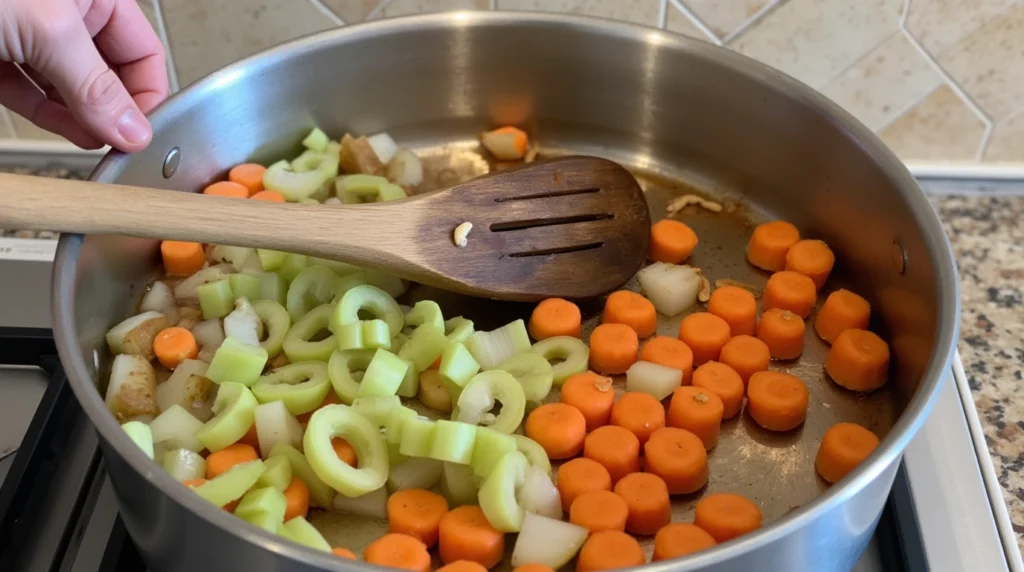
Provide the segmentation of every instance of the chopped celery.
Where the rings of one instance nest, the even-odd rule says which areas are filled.
[[[280,268],[288,254],[288,253],[280,251],[265,249],[257,249],[257,255],[262,267],[263,271],[274,271]]]
[[[537,442],[523,435],[513,434],[512,437],[516,440],[517,450],[526,456],[531,466],[535,466],[540,468],[550,475],[552,471],[550,460],[544,448]]]
[[[152,434],[148,425],[138,421],[130,421],[121,426],[125,432],[139,447],[150,459],[154,459],[154,446]]]
[[[352,402],[351,406],[356,412],[369,420],[379,427],[384,427],[390,418],[393,411],[402,406],[401,401],[397,396],[391,395],[385,396],[362,396],[358,397]]]
[[[328,361],[328,373],[332,386],[343,403],[351,404],[358,394],[360,389],[360,382],[366,369],[370,364],[375,354],[373,350],[334,350]]]
[[[402,332],[400,332],[391,338],[391,344],[389,349],[393,353],[398,354],[401,348],[408,340],[408,335]]]
[[[205,459],[196,452],[182,448],[172,450],[165,454],[161,462],[161,466],[174,478],[180,482],[202,478],[205,476],[206,466]]]
[[[337,178],[336,184],[336,194],[344,204],[356,204],[370,202],[376,202],[381,186],[389,183],[386,178],[377,176],[362,174],[352,174]]]
[[[229,278],[210,283],[199,286],[197,290],[200,306],[204,319],[217,318],[221,318],[227,315],[233,310],[235,297],[231,287]]]
[[[299,254],[287,253],[281,265],[276,271],[280,276],[290,283],[298,276],[300,272],[308,266],[308,256]]]
[[[463,464],[469,464],[472,459],[477,428],[475,425],[442,419],[436,422],[433,441],[429,456],[440,461]]]
[[[286,509],[287,502],[282,492],[272,487],[253,488],[244,495],[233,513],[244,519],[248,515],[259,513],[267,513],[275,517],[279,522],[283,522]]]
[[[281,520],[275,518],[275,516],[268,513],[258,512],[239,517],[244,521],[257,527],[275,534],[282,525]]]
[[[174,298],[179,301],[192,300],[197,300],[197,288],[201,285],[214,282],[228,277],[233,269],[229,264],[219,264],[202,269],[181,281],[173,289]]]
[[[151,439],[154,444],[163,444],[169,449],[183,448],[196,452],[202,451],[204,446],[195,436],[203,426],[203,422],[200,421],[179,404],[173,404],[150,422],[148,426],[151,433]]]
[[[251,301],[258,300],[260,297],[261,288],[260,279],[255,276],[247,274],[231,274],[228,279],[231,290],[236,298],[243,297]]]
[[[364,349],[389,349],[391,345],[390,329],[385,321],[377,319],[367,320],[361,322],[361,336]]]
[[[524,321],[520,319],[490,332],[475,331],[466,343],[467,348],[484,370],[494,369],[498,364],[512,356],[530,349],[529,338]]]
[[[531,352],[525,352],[508,358],[498,365],[496,369],[508,372],[515,377],[522,387],[527,401],[539,403],[545,399],[550,392],[553,380],[553,369],[549,361],[539,354]]]
[[[280,192],[289,202],[296,202],[303,198],[308,198],[318,192],[323,184],[338,174],[338,157],[323,153],[317,155],[315,164],[311,162],[302,166],[310,168],[304,172],[296,172],[289,161],[280,161],[270,166],[264,174],[263,183],[266,189]]]
[[[216,383],[235,382],[248,386],[256,382],[263,370],[269,358],[267,350],[260,347],[247,344],[232,337],[228,337],[216,351],[206,373],[206,377]]]
[[[314,257],[309,257],[308,261],[310,265],[316,265],[326,267],[340,277],[344,277],[356,274],[362,271],[361,267],[347,263],[324,258]]]
[[[410,419],[417,419],[417,412],[409,407],[401,406],[392,411],[384,427],[386,442],[390,445],[400,445],[402,434],[405,422]]]
[[[285,458],[289,463],[293,477],[299,477],[306,485],[310,492],[310,499],[312,504],[321,508],[331,508],[334,495],[334,490],[320,479],[305,456],[293,446],[284,443],[280,443],[272,449],[269,459],[279,456]]]
[[[284,306],[275,301],[269,300],[254,300],[252,305],[256,313],[262,321],[267,332],[264,340],[259,343],[267,352],[269,358],[273,358],[282,352],[283,342],[291,326],[291,318]]]
[[[447,340],[443,333],[434,328],[430,323],[416,327],[406,343],[402,346],[399,356],[414,363],[418,371],[422,372],[429,368],[442,354],[447,344]]]
[[[256,255],[253,248],[225,245],[220,245],[214,245],[208,250],[207,257],[213,263],[227,263],[231,265],[234,271],[239,272],[244,268],[254,266],[249,263],[249,259]]]
[[[441,487],[441,492],[451,507],[477,504],[478,488],[475,482],[472,470],[469,466],[450,463],[444,463],[442,468]]]
[[[408,282],[397,277],[391,274],[367,268],[369,269],[364,269],[363,273],[367,283],[384,291],[394,298],[400,297],[408,288]]]
[[[388,183],[381,185],[379,189],[377,201],[382,202],[391,201],[406,198],[408,197],[403,188],[398,185],[388,182]]]
[[[298,415],[312,411],[317,408],[331,389],[327,364],[319,361],[310,361],[289,364],[261,377],[252,387],[253,394],[261,404],[281,400],[292,415]]]
[[[255,408],[254,421],[259,450],[262,456],[266,458],[276,445],[281,442],[287,443],[297,447],[301,446],[303,430],[301,425],[294,415],[289,412],[284,402],[279,400],[261,404]]]
[[[399,444],[387,443],[386,445],[388,453],[389,465],[393,467],[403,463],[409,459],[408,456],[401,454]]]
[[[256,274],[260,281],[260,293],[258,298],[262,300],[268,300],[276,302],[283,306],[286,302],[286,295],[288,284],[286,280],[278,274],[273,272],[266,272]]]
[[[559,386],[572,375],[586,371],[588,367],[589,355],[589,347],[579,339],[569,336],[557,336],[542,340],[533,345],[530,351],[539,354],[550,362],[558,360],[563,360],[553,364],[553,383]]]
[[[462,343],[454,342],[447,345],[441,356],[441,362],[438,372],[442,379],[448,387],[453,399],[457,400],[462,390],[480,370],[480,366]]]
[[[264,472],[257,481],[256,486],[263,487],[272,487],[277,490],[283,492],[290,485],[292,478],[292,469],[288,459],[284,456],[270,456],[264,461],[265,468]]]
[[[258,403],[249,388],[242,384],[233,382],[224,382],[219,386],[212,410],[215,416],[204,424],[197,437],[210,452],[215,452],[235,443],[245,435],[254,422],[254,413]]]
[[[325,267],[313,265],[305,268],[292,280],[287,293],[287,309],[292,319],[296,321],[311,310],[323,304],[331,302],[340,279],[334,272]]]
[[[352,273],[341,277],[336,288],[334,297],[331,302],[335,304],[341,300],[348,291],[358,286],[367,285],[364,274],[360,272]]]
[[[423,300],[416,303],[414,307],[405,316],[405,326],[419,326],[425,324],[431,324],[438,333],[445,334],[445,324],[440,306],[435,302],[428,300]]]
[[[523,484],[528,463],[524,455],[516,451],[505,454],[482,484],[478,496],[479,504],[489,524],[496,529],[503,532],[519,532],[525,515],[525,510],[517,499],[516,494]]]
[[[401,331],[404,324],[404,317],[397,303],[387,292],[376,287],[368,285],[360,285],[348,290],[341,298],[337,305],[331,320],[331,329],[336,333],[340,327],[361,321],[360,312],[365,311],[371,313],[375,318],[384,320],[388,325],[391,337]]]
[[[414,363],[408,360],[403,360],[408,367],[401,383],[398,388],[396,394],[401,397],[412,398],[418,394],[420,386],[420,374],[417,370]]]
[[[302,545],[325,552],[331,552],[331,547],[318,530],[314,527],[302,516],[296,516],[282,525],[278,530],[279,535]]]
[[[209,481],[192,489],[196,494],[217,506],[222,507],[241,498],[254,485],[265,469],[264,465],[262,460],[257,459],[236,465]]]
[[[388,474],[389,463],[384,439],[379,430],[374,424],[345,405],[335,404],[321,407],[310,417],[303,440],[306,457],[317,476],[332,488],[349,497],[355,497],[374,491],[385,484]],[[331,441],[335,437],[341,437],[350,444],[355,451],[359,468],[354,468],[340,459],[333,448]]]
[[[418,418],[406,418],[402,425],[399,451],[404,455],[411,457],[429,457],[432,449],[436,426],[434,421]]]
[[[323,152],[325,151],[330,140],[328,136],[323,131],[316,127],[314,127],[310,133],[302,140],[302,144],[305,148],[315,152]]]
[[[453,412],[453,418],[459,421],[487,426],[504,433],[514,433],[524,418],[526,399],[522,387],[511,374],[500,370],[484,371],[477,375],[466,385],[457,402],[457,412]],[[501,410],[496,416],[490,412],[496,401],[501,402]]]
[[[517,444],[513,436],[487,427],[479,427],[470,463],[473,470],[473,474],[485,479],[491,472],[499,461],[507,454],[517,450]]]
[[[339,155],[341,147],[340,142],[336,141],[329,141],[325,147],[324,152],[329,153],[335,155]]]
[[[324,304],[311,310],[294,323],[285,336],[282,343],[283,351],[291,362],[310,361],[327,361],[336,348],[336,342],[333,335],[317,341],[309,341],[327,327],[334,309],[331,304]]]
[[[464,317],[458,316],[445,321],[445,333],[447,338],[450,343],[465,343],[474,332],[474,323]]]
[[[426,458],[411,458],[394,466],[390,470],[386,486],[388,492],[393,493],[403,490],[412,489],[430,489],[441,479],[442,469],[442,463],[434,459]]]
[[[384,396],[394,396],[408,370],[408,363],[385,349],[377,349],[366,369],[358,388],[357,397]]]

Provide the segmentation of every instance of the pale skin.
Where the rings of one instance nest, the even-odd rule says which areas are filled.
[[[145,115],[168,96],[168,85],[164,47],[135,0],[0,0],[0,104],[42,128],[62,136],[80,147],[94,149],[107,145],[125,152],[141,152],[152,140],[152,129]]]

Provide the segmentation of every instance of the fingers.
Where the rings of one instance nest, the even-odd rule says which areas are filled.
[[[102,143],[80,126],[67,108],[47,98],[22,72],[16,65],[0,61],[0,102],[11,111],[24,117],[40,128],[63,136],[74,144],[87,149],[96,149],[102,147]]]
[[[113,66],[117,66],[124,85],[142,111],[147,112],[165,99],[168,93],[168,80],[164,47],[135,0],[116,0],[108,21],[95,36],[95,41],[101,52]]]

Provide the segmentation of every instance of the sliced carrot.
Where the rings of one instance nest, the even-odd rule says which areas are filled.
[[[560,494],[563,510],[569,512],[573,502],[577,497],[586,492],[598,490],[612,490],[612,484],[610,474],[601,464],[591,459],[581,457],[569,461],[561,465],[557,471],[557,487]]]
[[[192,479],[188,480],[182,482],[183,485],[191,489],[199,486],[208,482],[208,480],[204,478],[200,478],[196,479]]]
[[[797,272],[811,278],[817,289],[821,288],[826,281],[833,267],[836,258],[826,243],[820,240],[805,239],[796,243],[787,251],[786,258],[785,270]]]
[[[888,344],[871,331],[859,329],[846,329],[834,340],[825,360],[825,369],[831,379],[840,386],[853,391],[864,392],[875,391],[887,382],[890,357]]]
[[[198,346],[194,336],[188,329],[177,327],[170,327],[159,332],[153,340],[153,350],[158,360],[165,368],[173,370],[183,361],[187,359],[195,359],[198,354]]]
[[[610,423],[624,428],[635,434],[642,446],[653,432],[665,426],[665,410],[661,403],[651,395],[641,392],[625,392],[613,406],[610,419]]]
[[[250,199],[260,201],[279,203],[286,203],[287,201],[283,194],[276,191],[264,190],[256,193],[251,196]]]
[[[731,329],[728,323],[719,316],[705,312],[697,312],[687,316],[680,322],[679,339],[688,345],[693,354],[693,366],[699,366],[706,362],[719,359],[721,349],[729,340],[731,336]]]
[[[770,347],[762,340],[749,335],[739,335],[734,337],[723,346],[720,356],[720,362],[728,366],[738,374],[744,385],[754,373],[768,369],[771,359]]]
[[[330,404],[338,404],[342,403],[336,392],[330,389],[325,397],[317,407],[317,409],[297,416],[297,418],[304,428],[307,423],[309,419],[316,410]]]
[[[344,558],[354,560],[358,559],[355,553],[348,549],[341,547],[336,547],[331,549],[331,553],[335,555]]]
[[[586,430],[589,432],[608,424],[614,402],[615,393],[612,384],[612,379],[587,371],[570,377],[562,384],[560,399],[562,403],[575,407],[582,413],[586,421]]]
[[[465,560],[460,560],[447,564],[437,569],[437,572],[486,572],[487,568],[476,562]]]
[[[590,337],[590,354],[589,358],[590,368],[600,373],[611,375],[624,373],[638,358],[639,342],[637,332],[627,325],[615,323],[603,323],[595,328]]]
[[[236,166],[231,169],[228,176],[229,181],[239,184],[246,188],[251,196],[263,190],[263,176],[266,170],[264,166],[254,163],[244,163]]]
[[[234,511],[240,503],[241,499],[237,499],[222,507],[221,508],[225,511],[230,513],[234,513]]]
[[[536,408],[528,415],[525,426],[525,434],[543,447],[549,458],[554,460],[571,458],[578,454],[582,449],[586,431],[586,420],[582,413],[574,407],[561,403],[548,403]]]
[[[358,461],[355,450],[346,440],[338,437],[331,438],[331,444],[337,456],[340,460],[353,467],[358,467]]]
[[[206,459],[206,479],[212,479],[239,464],[259,459],[259,456],[254,448],[248,444],[236,443],[223,449],[209,454]]]
[[[483,134],[481,139],[485,148],[498,159],[504,161],[512,161],[522,159],[528,150],[529,140],[528,135],[522,130],[512,126],[504,126]]]
[[[716,545],[714,538],[702,529],[693,524],[685,523],[670,523],[659,530],[655,536],[652,562],[676,558],[706,549]]]
[[[690,257],[699,242],[696,233],[687,225],[679,221],[668,219],[664,219],[659,221],[652,226],[649,247],[649,258],[657,262],[662,262],[674,264],[678,264]]]
[[[870,304],[862,297],[848,290],[842,289],[833,292],[827,297],[816,317],[814,324],[817,335],[830,344],[846,329],[856,329],[867,330],[870,319]]]
[[[816,456],[815,465],[817,471],[828,483],[835,483],[839,481],[854,469],[876,449],[879,444],[879,439],[873,432],[858,424],[845,422],[833,425],[824,434]]]
[[[667,426],[684,429],[698,436],[707,450],[714,448],[718,441],[721,423],[724,413],[724,403],[717,394],[707,389],[697,386],[683,386],[674,391],[670,404],[667,417]],[[695,373],[695,379],[703,367],[702,365]]]
[[[698,436],[686,430],[673,427],[667,427],[655,432],[644,447],[644,470],[662,478],[668,487],[670,494],[688,494],[697,491],[707,483],[709,473],[707,453],[703,443]]]
[[[756,329],[757,317],[757,303],[752,293],[742,288],[735,286],[727,285],[713,290],[707,305],[708,312],[721,318],[727,322],[732,336],[745,335],[753,335]]]
[[[531,563],[529,564],[525,564],[514,568],[512,572],[556,572],[551,567],[541,564]]]
[[[443,516],[439,526],[439,554],[442,562],[449,563],[461,560],[468,560],[476,562],[489,569],[497,565],[502,559],[504,551],[504,534],[490,526],[480,506],[466,505],[451,510]]]
[[[388,533],[368,545],[364,551],[364,560],[368,563],[390,568],[394,568],[419,572],[431,572],[431,557],[425,544],[417,538],[403,534],[393,533]]]
[[[255,449],[259,449],[259,442],[257,429],[254,422],[250,427],[246,433],[238,442],[244,444],[249,445]]]
[[[655,333],[657,325],[657,315],[654,305],[644,296],[628,290],[619,290],[609,295],[606,301],[602,315],[602,323],[613,323],[624,324],[632,328],[639,338],[647,338]]]
[[[285,521],[289,520],[298,516],[306,517],[309,510],[309,492],[308,487],[304,481],[298,477],[293,477],[287,488],[283,491],[286,501],[286,506]]]
[[[761,224],[755,228],[748,243],[746,252],[748,261],[754,266],[764,270],[773,271],[779,271],[785,269],[786,259],[786,254],[790,248],[800,240],[799,230],[793,225],[781,220]]]
[[[762,308],[766,310],[777,308],[787,310],[805,319],[814,308],[817,298],[817,292],[813,281],[805,275],[790,271],[781,271],[772,275],[766,283],[762,299]]]
[[[448,504],[445,498],[428,490],[420,489],[405,489],[394,493],[387,499],[387,512],[390,532],[406,534],[415,537],[424,543],[428,548],[434,546],[438,541],[438,531],[441,519],[448,511]]]
[[[664,480],[655,474],[638,472],[628,475],[620,480],[615,486],[614,493],[622,498],[628,508],[628,517],[626,523],[626,530],[632,534],[643,535],[651,535],[671,521],[671,506],[669,496],[669,490]]]
[[[533,311],[529,320],[528,329],[530,336],[537,340],[541,340],[558,336],[570,336],[578,338],[582,335],[581,323],[582,319],[580,309],[576,304],[560,298],[549,298],[540,302]]]
[[[690,383],[693,367],[693,352],[685,343],[678,339],[667,336],[658,336],[646,342],[641,351],[641,360],[681,370],[683,374],[682,384],[686,385]]]
[[[161,242],[161,252],[164,270],[171,277],[187,277],[202,269],[205,264],[205,252],[202,244],[197,242],[191,242],[166,240]]]
[[[806,385],[798,378],[787,373],[772,371],[757,372],[751,377],[748,387],[748,411],[753,419],[763,428],[773,431],[788,431],[796,428],[804,422],[809,399]]]
[[[596,461],[605,467],[609,473],[613,484],[626,475],[640,470],[640,443],[637,437],[629,430],[616,425],[608,425],[598,428],[586,436],[583,453],[584,457]]]
[[[706,496],[699,501],[695,508],[694,524],[705,531],[719,543],[727,541],[760,528],[762,517],[760,509],[750,500],[742,496],[729,493],[715,493]]]
[[[229,181],[216,182],[208,186],[204,189],[203,193],[208,195],[232,198],[249,198],[250,194],[248,189],[244,185]]]
[[[714,394],[721,400],[723,406],[722,419],[730,419],[739,413],[741,409],[745,391],[745,384],[739,374],[731,367],[721,362],[707,362],[694,372],[693,387],[702,389]],[[669,425],[672,425],[671,421],[673,414],[670,407],[669,414]]]
[[[570,508],[569,522],[586,528],[592,533],[608,530],[625,530],[629,509],[622,497],[609,490],[597,490],[586,492],[576,497]]]
[[[576,572],[593,572],[635,567],[644,565],[646,561],[644,553],[637,540],[625,532],[617,531],[604,531],[589,535],[577,557]]]
[[[770,355],[774,359],[788,360],[798,358],[803,351],[806,326],[803,319],[790,311],[775,308],[763,312],[758,327],[757,337],[768,346]]]

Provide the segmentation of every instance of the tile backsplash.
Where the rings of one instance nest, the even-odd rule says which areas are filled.
[[[180,88],[233,61],[270,46],[312,32],[364,21],[419,13],[455,10],[532,10],[591,15],[665,29],[732,49],[760,60],[799,79],[845,107],[879,135],[905,160],[1024,164],[1024,0],[213,0],[138,0],[168,48],[168,68],[173,89]],[[1,108],[0,138],[19,140],[57,140],[54,136]]]

